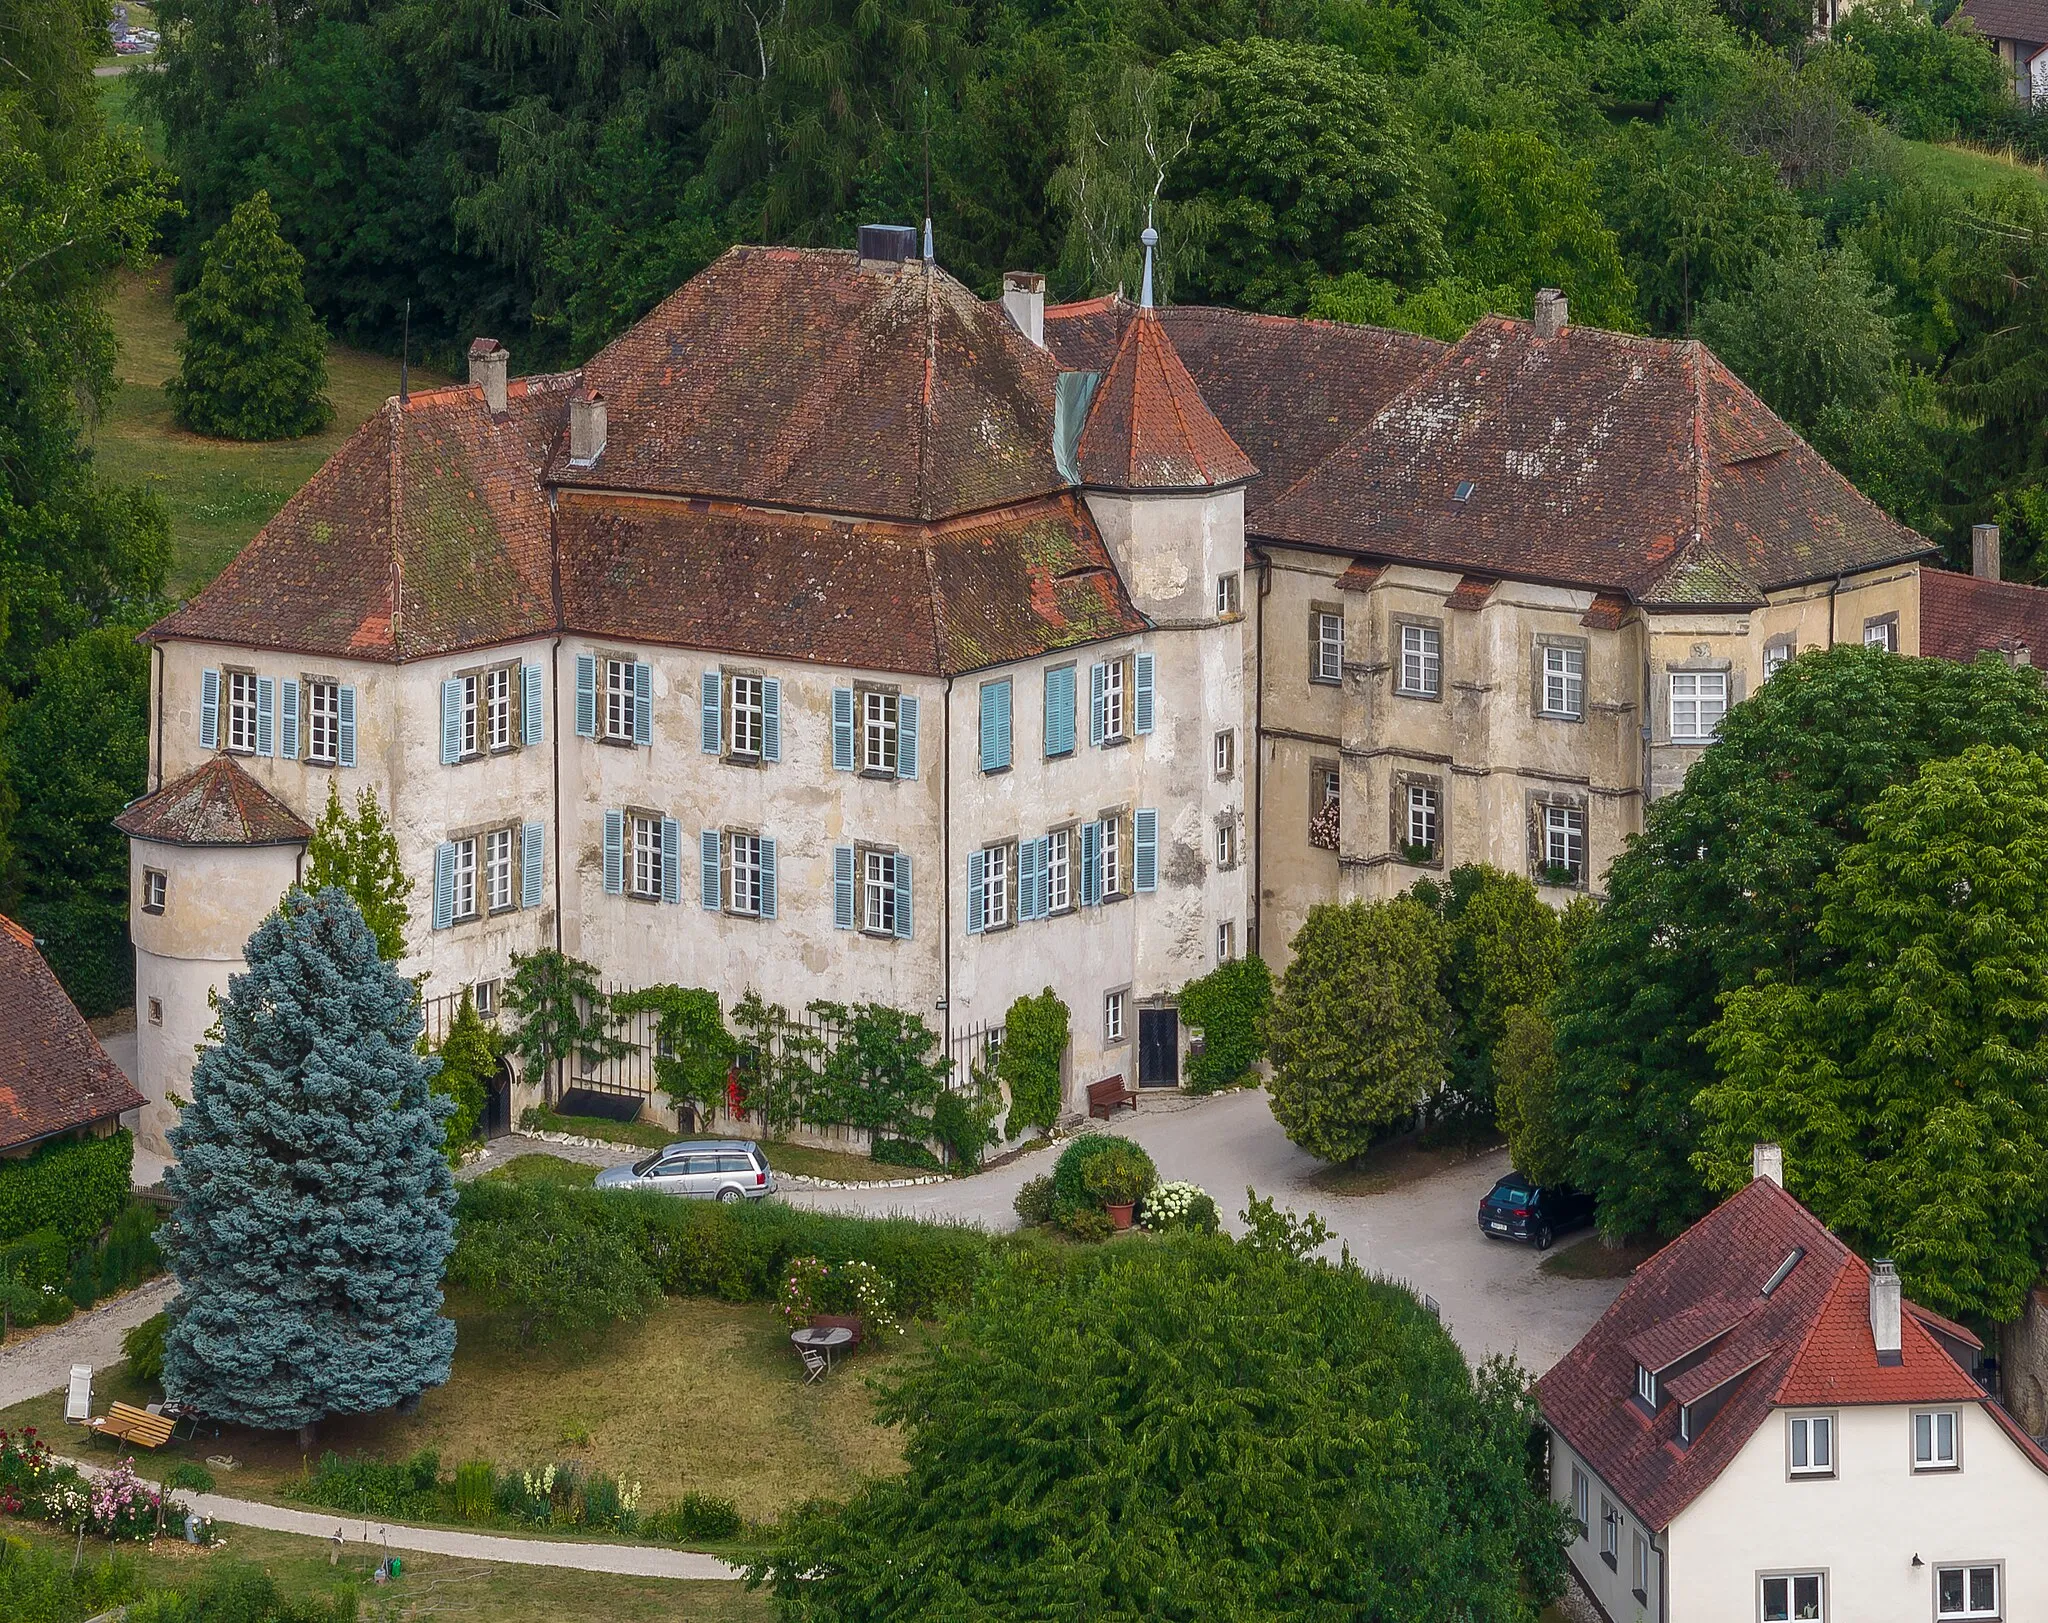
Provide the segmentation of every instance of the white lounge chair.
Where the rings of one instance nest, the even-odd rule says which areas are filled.
[[[64,1419],[70,1424],[85,1425],[89,1423],[91,1413],[93,1368],[89,1365],[79,1364],[71,1367]]]

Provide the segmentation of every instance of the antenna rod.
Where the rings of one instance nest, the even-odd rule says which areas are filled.
[[[924,121],[923,136],[924,187],[924,224],[923,257],[928,265],[935,259],[931,210],[931,170],[929,90],[926,86],[923,90]]]
[[[399,399],[401,406],[409,402],[409,329],[410,307],[412,301],[408,298],[405,303],[402,345],[401,372]]]

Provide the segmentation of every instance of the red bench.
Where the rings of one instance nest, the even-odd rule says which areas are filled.
[[[1119,1074],[1087,1085],[1086,1092],[1089,1117],[1109,1119],[1116,1108],[1125,1107],[1135,1109],[1138,1095],[1125,1085],[1123,1076]]]

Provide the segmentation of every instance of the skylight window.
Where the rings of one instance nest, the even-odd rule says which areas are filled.
[[[1472,481],[1460,481],[1456,487],[1454,493],[1454,500],[1459,503],[1465,503],[1475,491],[1476,487]]]
[[[1795,1247],[1786,1256],[1763,1286],[1760,1293],[1764,1297],[1768,1298],[1786,1279],[1806,1254],[1804,1247]]]

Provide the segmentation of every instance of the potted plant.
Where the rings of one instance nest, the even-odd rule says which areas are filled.
[[[1120,1142],[1115,1147],[1097,1154],[1088,1161],[1083,1176],[1084,1186],[1120,1231],[1132,1227],[1135,1207],[1152,1186],[1153,1174],[1149,1162]]]
[[[1551,863],[1546,865],[1543,882],[1549,885],[1559,887],[1574,887],[1578,882],[1576,873],[1569,864]]]

